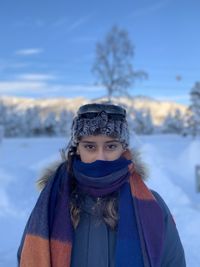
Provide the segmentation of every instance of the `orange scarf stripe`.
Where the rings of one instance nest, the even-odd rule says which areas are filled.
[[[49,241],[41,237],[28,234],[27,233],[21,255],[20,267],[34,267],[38,266],[47,267],[51,266],[50,262],[50,258]]]
[[[64,243],[60,241],[56,240],[50,240],[51,246],[52,265],[50,266],[57,267],[70,267],[71,257],[72,244],[71,244],[67,242]]]
[[[37,267],[39,266],[44,267],[48,267],[52,266],[57,267],[70,267],[72,245],[70,243],[66,242],[65,243],[57,240],[52,240],[50,241],[38,236],[27,234],[25,240],[22,252],[21,257],[20,267]],[[51,248],[51,250],[49,250],[49,245]]]
[[[134,166],[132,162],[129,166],[129,170],[131,173],[130,180],[130,184],[131,188],[132,196],[137,198],[141,200],[155,200],[155,198],[151,192],[149,190],[143,181],[139,174],[137,174],[134,170]]]

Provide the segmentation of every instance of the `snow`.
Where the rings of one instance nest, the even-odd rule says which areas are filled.
[[[152,189],[156,190],[164,199],[169,207],[174,217],[185,250],[187,265],[189,267],[199,267],[200,263],[200,256],[199,252],[200,244],[200,233],[199,229],[200,223],[200,193],[197,193],[195,187],[195,166],[200,163],[200,139],[185,138],[174,135],[156,135],[152,136],[134,136],[131,141],[132,146],[140,149],[142,153],[142,159],[146,162],[150,172],[150,177],[147,181],[148,186]],[[6,137],[0,145],[0,248],[0,267],[12,267],[16,266],[16,253],[23,231],[27,219],[39,193],[36,188],[35,183],[41,172],[48,164],[60,158],[59,150],[67,144],[65,138],[34,138],[6,139]]]

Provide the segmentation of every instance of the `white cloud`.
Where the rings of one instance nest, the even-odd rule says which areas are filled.
[[[63,85],[59,87],[59,85],[57,88],[64,90],[70,91],[82,94],[87,93],[97,92],[102,91],[102,87],[93,85]]]
[[[46,83],[42,82],[24,81],[17,80],[15,81],[0,81],[0,93],[13,93],[24,92],[28,92],[32,91],[44,89],[42,88],[46,87]]]
[[[16,77],[20,80],[31,81],[42,81],[55,80],[56,77],[52,75],[48,74],[32,73],[24,73],[26,74],[21,74]]]
[[[43,49],[39,48],[28,48],[30,49],[24,49],[18,50],[14,53],[17,55],[26,56],[32,55],[39,54],[43,52]]]
[[[46,94],[48,94],[52,96],[63,95],[69,94],[67,95],[72,96],[76,94],[83,95],[87,96],[87,94],[95,93],[105,91],[100,87],[92,85],[82,85],[58,84],[53,84],[49,83],[47,79],[46,80],[41,77],[34,77],[37,78],[42,78],[37,80],[26,79],[24,80],[17,79],[19,80],[9,81],[0,81],[0,94],[13,94],[11,95],[18,94],[27,94],[31,95],[37,94],[38,96],[42,96]]]

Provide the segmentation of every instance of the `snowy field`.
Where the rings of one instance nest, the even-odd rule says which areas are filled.
[[[196,193],[195,188],[195,165],[200,163],[200,140],[194,140],[188,137],[184,138],[176,136],[145,136],[132,139],[132,145],[140,148],[144,160],[147,164],[150,170],[150,177],[147,183],[149,187],[159,192],[170,208],[175,219],[185,251],[187,264],[188,267],[200,267],[200,193]],[[59,138],[43,138],[37,139],[32,138],[28,139],[4,139],[0,146],[0,267],[16,267],[16,252],[26,220],[36,200],[38,193],[35,183],[42,169],[55,160],[60,159],[59,149],[66,145],[66,140]]]

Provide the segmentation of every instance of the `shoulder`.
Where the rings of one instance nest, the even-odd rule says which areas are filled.
[[[161,266],[164,267],[170,266],[171,267],[175,267],[179,266],[180,267],[186,267],[184,251],[180,238],[175,222],[175,221],[167,205],[163,199],[156,191],[152,190],[151,191],[152,193],[156,199],[163,212],[164,218],[165,228],[165,232],[163,249],[162,258],[162,262]]]
[[[161,208],[166,218],[166,216],[171,216],[171,213],[166,203],[162,197],[161,197],[159,193],[153,190],[150,190],[154,196],[156,200]]]
[[[162,210],[163,214],[166,227],[168,227],[168,225],[171,225],[173,227],[175,226],[176,228],[176,225],[174,217],[173,217],[171,212],[168,206],[164,200],[160,195],[159,193],[153,190],[151,190],[151,191],[155,198],[158,204]]]

